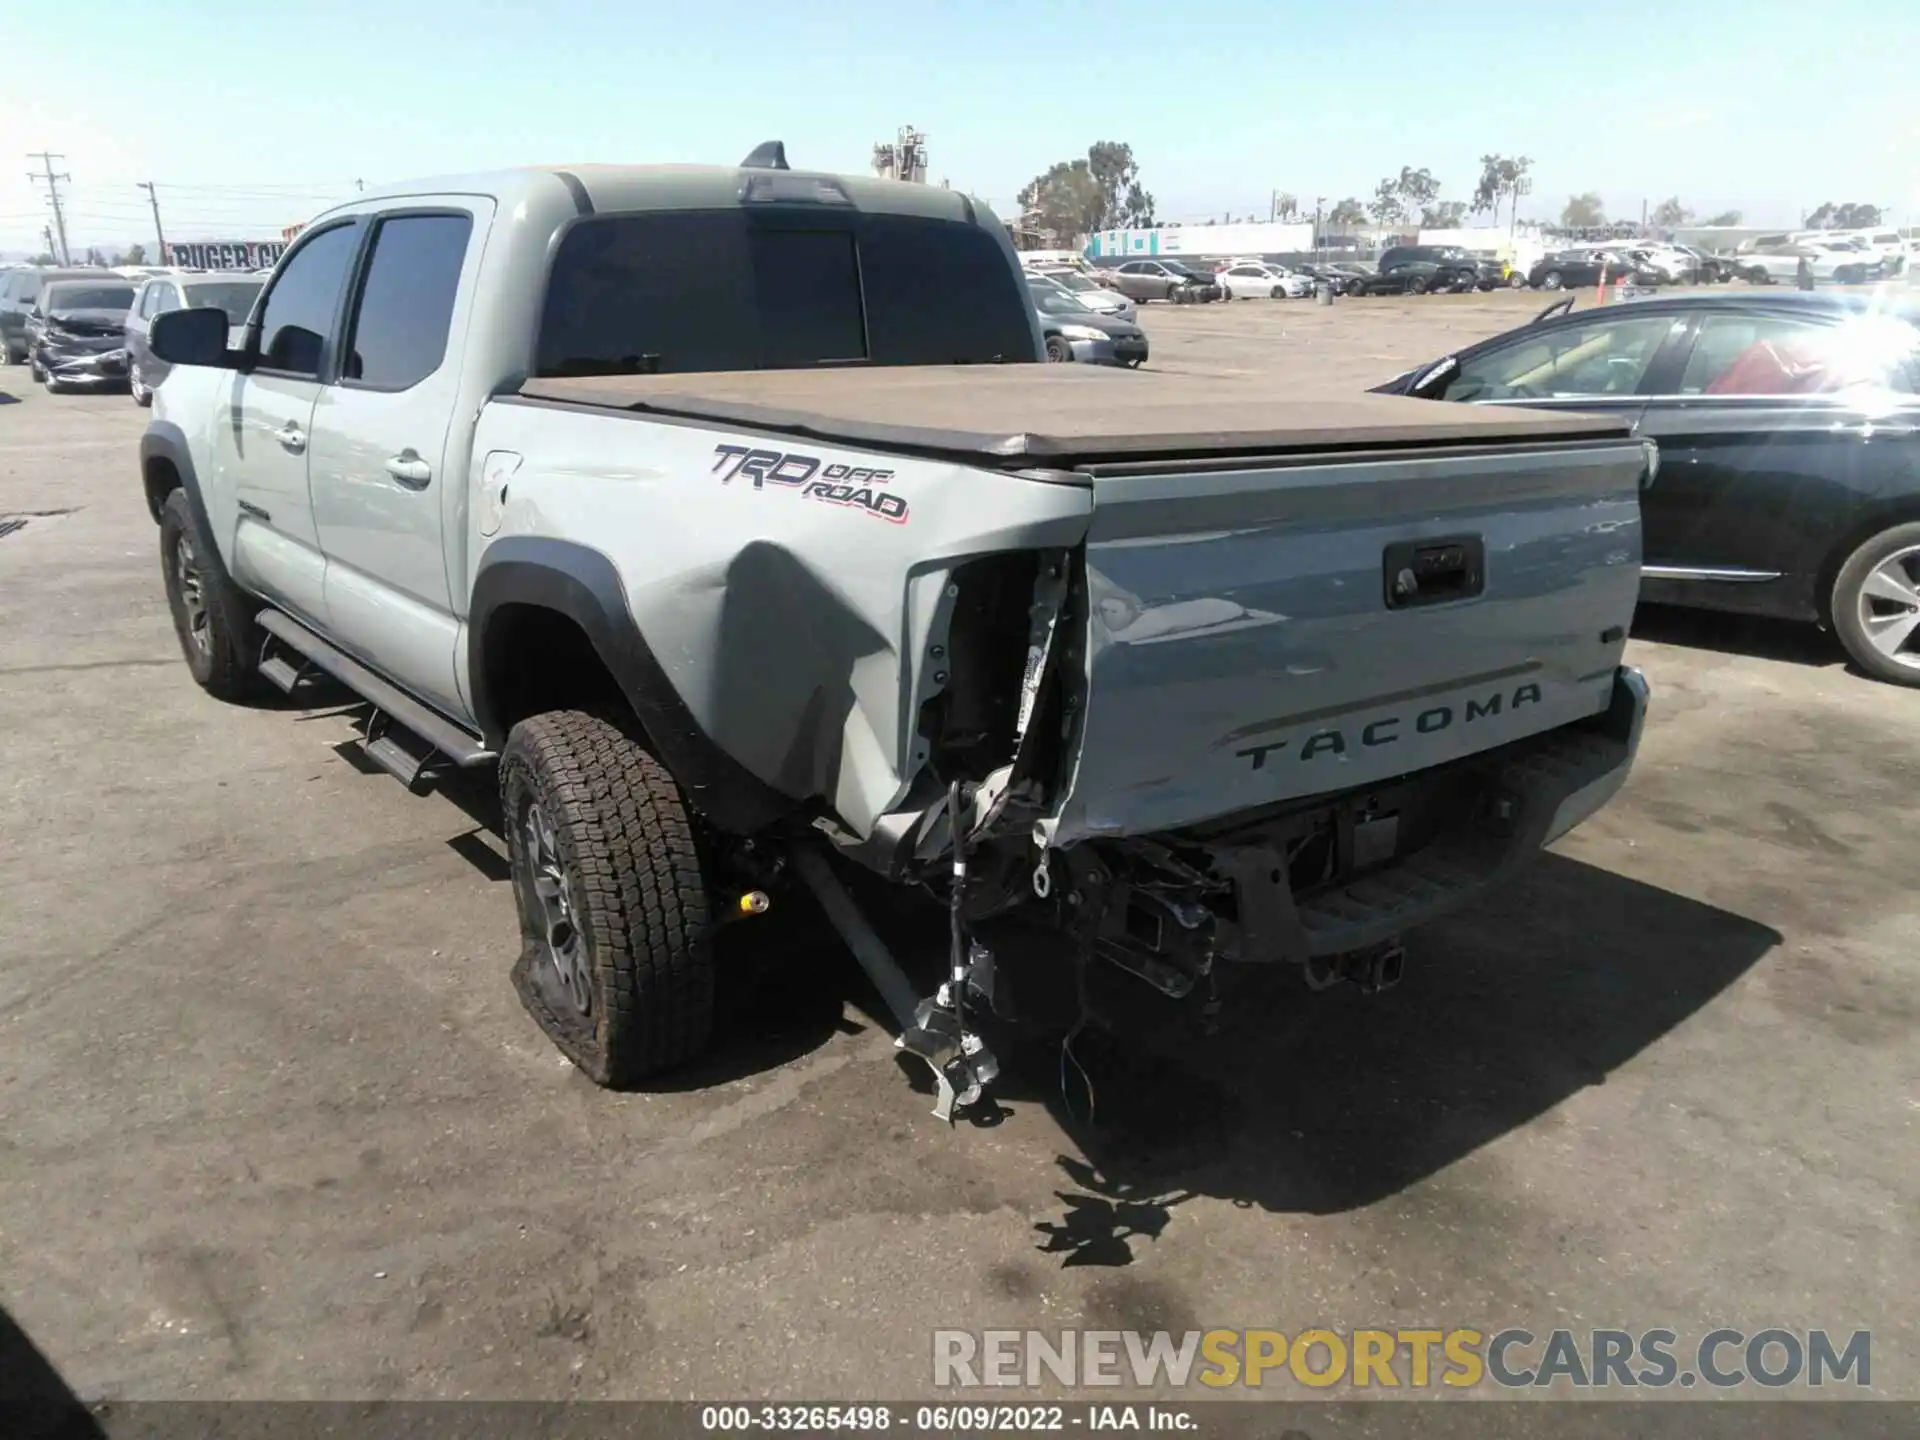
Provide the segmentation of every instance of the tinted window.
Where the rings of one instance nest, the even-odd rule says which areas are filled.
[[[260,364],[265,368],[306,376],[317,376],[327,339],[334,325],[340,295],[359,233],[354,225],[341,225],[318,233],[295,253],[278,275],[265,303],[260,330]]]
[[[66,282],[48,286],[44,294],[44,307],[46,311],[92,309],[130,311],[134,298],[134,291],[132,285],[95,285]]]
[[[998,243],[987,232],[954,222],[893,216],[863,217],[726,210],[612,216],[576,223],[560,244],[545,302],[536,365],[540,375],[696,372],[865,362],[888,365],[1032,360],[1035,349],[1019,284]]]
[[[186,291],[186,303],[195,308],[214,308],[222,310],[235,325],[245,321],[263,285],[262,280],[191,284]],[[179,303],[170,285],[168,289],[169,309]]]
[[[455,298],[471,230],[471,217],[464,215],[399,216],[379,222],[353,324],[351,345],[342,369],[342,378],[382,389],[407,389],[437,371],[445,354]]]
[[[1675,322],[1668,316],[1644,316],[1554,328],[1464,361],[1444,390],[1445,399],[1460,401],[1633,394]]]
[[[1914,388],[1912,371],[1920,336],[1909,323],[1887,316],[1863,315],[1835,325],[1773,315],[1709,315],[1703,319],[1678,388],[1683,395],[1783,395],[1828,394],[1861,387],[1888,388],[1908,393]]]

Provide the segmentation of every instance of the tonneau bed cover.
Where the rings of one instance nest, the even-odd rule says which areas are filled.
[[[879,367],[533,379],[520,386],[524,398],[772,431],[865,447],[936,455],[1001,468],[1056,467],[1175,458],[1258,456],[1437,446],[1475,448],[1554,440],[1619,440],[1631,432],[1617,417],[1426,401],[1374,394],[1302,395],[1290,383],[1264,376],[1213,376],[1035,363],[1018,365]]]

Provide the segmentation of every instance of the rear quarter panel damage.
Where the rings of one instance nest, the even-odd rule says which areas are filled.
[[[528,457],[515,472],[493,536],[468,535],[476,573],[486,545],[513,534],[585,539],[615,563],[636,625],[689,710],[710,738],[756,776],[787,796],[825,800],[847,827],[864,838],[878,816],[901,800],[926,755],[916,716],[947,680],[933,647],[944,645],[950,572],[967,559],[998,552],[1078,545],[1087,531],[1090,491],[932,460],[877,455],[787,436],[761,435],[555,405],[496,403],[484,411],[474,453],[510,450]]]

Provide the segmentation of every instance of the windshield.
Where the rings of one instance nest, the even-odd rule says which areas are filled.
[[[1031,285],[1031,289],[1036,305],[1045,314],[1089,314],[1093,312],[1075,296],[1055,288],[1042,285]]]
[[[238,281],[189,285],[185,290],[186,302],[192,308],[212,308],[221,310],[235,323],[244,322],[263,285],[264,281]]]
[[[135,292],[131,285],[98,285],[74,283],[57,283],[48,286],[43,294],[42,309],[46,311],[91,309],[112,310],[130,310]]]
[[[784,206],[769,209],[671,210],[597,216],[574,223],[564,234],[552,264],[538,340],[536,374],[543,376],[690,373],[855,364],[890,365],[1021,362],[1038,360],[1030,316],[1003,246],[989,231],[957,221]]]

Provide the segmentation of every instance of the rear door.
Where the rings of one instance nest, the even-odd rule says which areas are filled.
[[[327,607],[333,631],[348,647],[378,658],[382,671],[449,715],[467,715],[456,677],[457,634],[444,536],[462,531],[470,427],[453,426],[468,315],[492,202],[470,196],[410,199],[405,208],[369,216],[335,379],[321,393],[314,415],[311,472],[316,528],[327,565]]]
[[[147,369],[153,364],[147,342],[148,329],[162,281],[150,279],[141,286],[124,326],[130,376],[145,381]]]
[[[1689,587],[1667,598],[1815,618],[1821,598],[1815,590],[1825,558],[1879,505],[1920,488],[1915,432],[1914,328],[1888,315],[1826,316],[1742,310],[1704,313],[1689,327],[1688,348],[1647,399],[1640,430],[1661,445],[1662,469],[1644,504],[1648,579]]]
[[[348,219],[304,233],[276,270],[259,310],[259,325],[249,332],[247,368],[233,372],[222,393],[213,433],[212,464],[238,503],[233,570],[242,583],[325,628],[324,564],[307,482],[313,410],[324,379],[334,365],[346,284],[361,233],[358,219]]]
[[[138,366],[137,373],[142,383],[152,389],[164,379],[170,368],[152,357],[148,341],[152,320],[160,315],[181,307],[179,291],[171,281],[156,278],[148,284],[128,327],[130,364]]]

